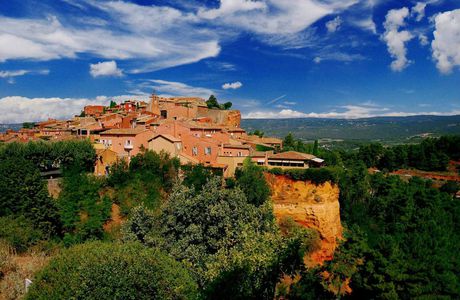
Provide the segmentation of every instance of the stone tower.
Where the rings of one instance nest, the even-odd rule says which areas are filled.
[[[150,102],[148,107],[148,111],[153,113],[157,115],[161,115],[159,103],[160,97],[152,93]]]

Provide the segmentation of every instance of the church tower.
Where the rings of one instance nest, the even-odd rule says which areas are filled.
[[[148,111],[152,112],[152,113],[157,115],[161,115],[160,109],[159,102],[160,97],[152,93],[149,105],[148,107]]]

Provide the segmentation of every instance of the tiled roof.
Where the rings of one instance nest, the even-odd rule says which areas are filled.
[[[137,127],[138,128],[129,128],[111,129],[100,133],[100,135],[136,135],[144,132],[147,131],[145,128],[141,128]]]
[[[269,155],[268,159],[274,159],[293,160],[310,160],[316,158],[314,155],[302,153],[294,151],[287,151],[289,152],[285,152]]]
[[[153,140],[161,136],[162,137],[172,142],[181,142],[181,139],[180,139],[168,134],[160,134],[150,139],[149,141]]]
[[[242,145],[230,144],[224,144],[223,147],[226,148],[242,149],[250,149],[250,146],[246,145]]]

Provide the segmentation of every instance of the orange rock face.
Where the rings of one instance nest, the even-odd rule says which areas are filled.
[[[267,180],[271,186],[274,211],[277,220],[287,216],[291,217],[299,224],[306,227],[315,229],[319,232],[321,239],[321,248],[310,256],[310,260],[315,264],[321,264],[327,260],[331,260],[335,249],[337,245],[337,239],[342,239],[342,227],[340,219],[339,190],[338,186],[327,182],[321,185],[317,185],[307,181],[296,181],[284,176],[277,176],[270,174],[266,174]]]

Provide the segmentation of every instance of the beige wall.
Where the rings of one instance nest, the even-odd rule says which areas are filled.
[[[224,173],[224,177],[233,177],[235,174],[236,168],[242,165],[246,157],[236,157],[222,156],[218,156],[217,159],[217,163],[224,164],[228,166]]]
[[[177,156],[181,149],[181,143],[175,143],[170,141],[165,138],[160,136],[160,137],[150,141],[148,145],[148,149],[153,151],[158,152],[164,151],[168,153],[172,156]],[[179,145],[179,149],[177,145]]]

